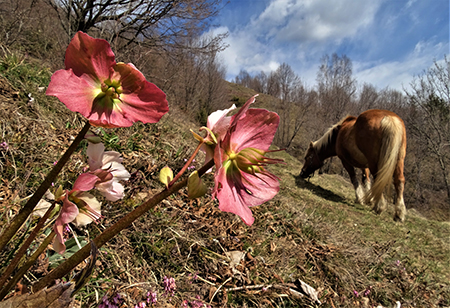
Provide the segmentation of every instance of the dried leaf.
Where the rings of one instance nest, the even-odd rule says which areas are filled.
[[[240,264],[240,263],[244,258],[246,254],[246,252],[238,251],[228,251],[230,252],[225,252],[226,256],[231,260],[230,264],[230,268],[232,269],[233,274],[240,273],[238,272],[240,271],[236,270],[236,266]]]
[[[294,283],[299,287],[303,294],[307,295],[314,303],[321,304],[320,300],[318,298],[318,293],[315,289],[299,279]]]
[[[74,285],[70,283],[64,284],[58,284],[50,288],[46,288],[41,290],[36,293],[32,294],[26,294],[12,297],[4,301],[0,302],[0,308],[45,308],[49,307],[54,308],[64,308],[69,306],[73,299],[71,297],[73,291]]]

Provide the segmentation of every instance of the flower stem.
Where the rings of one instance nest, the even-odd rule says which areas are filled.
[[[24,255],[26,251],[34,240],[53,210],[55,206],[56,202],[53,203],[49,208],[44,215],[39,221],[33,230],[27,238],[21,247],[17,251],[15,256],[6,269],[0,278],[0,286],[3,286],[16,267],[20,260]],[[0,301],[2,298],[0,294]]]
[[[131,225],[135,220],[157,205],[163,200],[187,185],[187,178],[182,181],[174,184],[170,187],[153,196],[131,212],[122,218],[99,235],[93,240],[98,249],[124,229]],[[33,292],[37,292],[45,287],[55,280],[63,277],[67,274],[80,263],[90,255],[90,245],[85,245],[85,246],[39,281],[33,286]],[[199,176],[203,175],[208,170],[214,166],[214,160],[211,160],[198,170]]]
[[[80,143],[91,126],[88,121],[58,162],[48,174],[41,184],[30,199],[28,201],[21,209],[17,215],[13,219],[7,227],[5,227],[2,234],[0,234],[0,251],[2,251],[26,220],[42,197],[50,186],[69,159]]]
[[[200,142],[189,159],[183,167],[170,183],[168,185],[169,188],[179,179],[189,166],[191,164],[198,153],[201,147],[204,143],[205,142]]]
[[[30,267],[34,265],[36,260],[40,256],[50,243],[53,239],[56,234],[54,230],[52,230],[52,231],[44,240],[38,248],[33,254],[20,268],[13,278],[9,281],[7,285],[3,287],[0,292],[0,299],[1,301],[23,276]]]

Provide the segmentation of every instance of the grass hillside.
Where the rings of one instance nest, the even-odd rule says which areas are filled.
[[[157,293],[157,301],[153,307],[395,307],[397,301],[404,307],[450,307],[450,223],[425,219],[413,210],[409,210],[405,224],[393,222],[391,209],[381,215],[376,215],[367,207],[354,203],[354,193],[351,183],[337,175],[318,175],[307,181],[298,178],[302,163],[284,152],[272,152],[272,157],[284,159],[285,163],[272,166],[270,170],[281,179],[281,190],[273,200],[253,209],[255,223],[249,228],[235,215],[219,211],[217,202],[209,195],[195,200],[189,200],[185,191],[174,195],[140,218],[101,249],[92,278],[75,297],[75,307],[112,307],[105,302],[117,300],[117,307],[134,307]],[[0,58],[0,143],[4,143],[0,151],[0,228],[4,227],[60,157],[83,125],[84,119],[68,111],[62,103],[44,95],[51,73],[44,65],[11,54]],[[123,201],[102,203],[102,213],[105,217],[100,224],[74,230],[81,246],[148,197],[163,189],[158,180],[159,170],[166,165],[178,172],[197,144],[188,129],[198,130],[198,125],[185,119],[182,113],[174,109],[155,125],[138,124],[126,129],[99,130],[107,149],[122,152],[125,166],[132,176],[126,187],[126,197]],[[21,283],[27,285],[37,281],[63,260],[50,246]],[[86,165],[85,150],[86,144],[82,143],[55,183],[68,188]],[[229,91],[230,103],[242,103],[255,92],[232,84]],[[174,278],[176,285],[173,295],[164,288],[164,278]],[[35,221],[30,219],[13,242],[17,243]],[[74,240],[67,242],[69,255],[78,249]],[[214,179],[210,173],[204,178],[211,188]],[[194,165],[198,169],[204,160],[200,154]],[[301,287],[302,281],[315,289],[311,292]],[[2,268],[8,254],[4,252],[0,257]],[[311,294],[317,294],[320,305]],[[8,251],[15,250],[12,243]]]

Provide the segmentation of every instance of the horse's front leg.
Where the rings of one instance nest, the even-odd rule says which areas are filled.
[[[361,169],[362,173],[362,182],[364,189],[365,194],[369,192],[371,188],[370,172],[369,168],[363,168]]]
[[[355,168],[351,165],[343,161],[342,162],[344,167],[348,173],[355,190],[356,200],[355,202],[360,204],[364,204],[364,198],[365,194],[364,189],[357,177],[356,175]]]

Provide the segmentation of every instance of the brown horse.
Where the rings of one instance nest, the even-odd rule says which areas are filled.
[[[302,178],[308,177],[323,165],[324,160],[333,156],[338,156],[349,174],[356,193],[356,201],[362,204],[373,202],[373,209],[378,214],[385,210],[386,203],[382,193],[394,178],[396,194],[394,220],[404,221],[406,212],[403,196],[405,179],[403,173],[406,150],[406,133],[404,124],[401,118],[393,112],[385,110],[369,110],[361,113],[359,117],[349,116],[333,126],[317,141],[311,142],[305,156],[305,162],[300,174]],[[355,167],[362,170],[362,186],[356,176]],[[369,169],[374,178],[374,184],[370,187]]]

